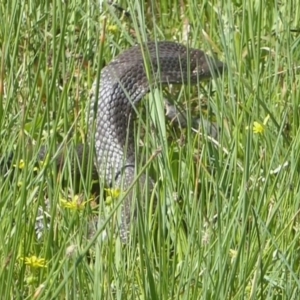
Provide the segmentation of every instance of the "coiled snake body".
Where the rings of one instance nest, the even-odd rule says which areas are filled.
[[[100,178],[104,179],[107,185],[125,190],[133,183],[135,170],[135,153],[133,125],[134,107],[150,89],[149,79],[154,85],[158,83],[162,84],[175,83],[181,84],[188,83],[194,84],[215,74],[220,74],[224,68],[224,64],[208,56],[200,50],[188,48],[180,44],[165,41],[148,43],[143,46],[135,46],[122,53],[102,70],[99,82],[95,81],[91,91],[89,114],[89,127],[95,129],[94,133],[90,130],[89,140],[95,142],[96,165]],[[122,211],[121,238],[126,241],[128,229],[130,223],[131,205],[130,193],[125,200]],[[146,73],[146,66],[149,66],[150,74]]]

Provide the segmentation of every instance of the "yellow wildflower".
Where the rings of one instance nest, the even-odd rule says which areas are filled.
[[[253,132],[256,134],[263,134],[265,129],[263,125],[260,123],[255,121],[253,124]]]
[[[264,134],[266,125],[270,117],[271,116],[267,115],[263,122],[264,123],[262,123],[255,121],[254,120],[253,125],[252,129],[254,134]],[[248,130],[248,127],[247,128]]]
[[[108,25],[107,28],[108,32],[113,33],[114,34],[118,32],[118,27],[115,25]]]
[[[119,189],[105,189],[105,190],[107,194],[106,200],[106,204],[109,205],[113,202],[113,200],[117,199],[120,195],[121,194],[121,190]]]
[[[63,207],[72,210],[83,210],[87,202],[88,201],[81,201],[80,197],[77,195],[75,195],[72,200],[67,200],[63,198],[60,198],[60,202],[62,206]]]
[[[32,268],[45,268],[47,267],[46,262],[47,261],[43,258],[38,258],[37,256],[33,255],[33,256],[22,258],[20,259],[22,260],[26,263],[24,264],[27,265],[31,267]]]
[[[19,168],[20,169],[24,169],[25,165],[25,163],[23,159],[19,159],[21,160],[17,163],[19,164],[13,164],[13,166]]]
[[[119,197],[121,193],[120,189],[105,189],[105,190],[107,193],[107,195],[113,198],[117,198]]]

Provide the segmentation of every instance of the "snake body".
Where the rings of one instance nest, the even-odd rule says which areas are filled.
[[[151,85],[172,83],[181,84],[195,84],[204,79],[220,74],[224,68],[223,63],[206,55],[203,51],[186,47],[178,43],[164,41],[160,42],[151,42],[144,45],[134,46],[128,50],[123,52],[101,70],[100,80],[93,83],[90,96],[90,104],[88,113],[89,133],[89,142],[94,141],[95,153],[96,157],[95,161],[99,176],[107,185],[118,189],[127,190],[134,180],[136,158],[134,141],[133,122],[135,111],[135,107],[150,89]],[[130,193],[125,200],[122,210],[121,238],[126,240],[130,220],[132,196]],[[146,74],[147,66],[150,72]]]

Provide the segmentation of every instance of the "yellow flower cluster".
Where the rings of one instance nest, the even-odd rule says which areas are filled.
[[[37,256],[33,255],[33,256],[22,258],[19,259],[25,262],[25,265],[28,265],[29,267],[37,269],[38,268],[45,268],[47,267],[46,260],[43,258],[38,258]]]
[[[75,195],[72,200],[67,200],[63,198],[60,198],[60,202],[61,206],[68,209],[72,210],[76,211],[75,210],[79,211],[84,209],[86,204],[89,201],[82,201],[78,195]]]
[[[267,115],[263,122],[264,123],[257,122],[259,121],[254,121],[253,124],[252,130],[254,134],[262,134],[260,135],[264,134],[267,123],[270,117],[270,115]],[[249,127],[248,127],[245,129],[249,129]]]
[[[108,205],[112,204],[112,202],[120,196],[121,192],[121,190],[119,189],[105,189],[105,190],[107,194],[106,201],[106,205]]]

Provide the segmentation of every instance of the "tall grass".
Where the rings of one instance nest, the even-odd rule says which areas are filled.
[[[171,1],[118,1],[128,14],[101,1],[12,1],[1,4],[0,47],[0,157],[3,169],[0,178],[0,255],[1,259],[0,284],[3,299],[91,299],[298,299],[300,285],[299,274],[299,129],[299,32],[300,9],[296,1]],[[171,95],[160,86],[153,88],[139,109],[136,125],[136,150],[141,162],[139,169],[155,180],[155,193],[145,200],[145,209],[133,228],[130,245],[122,245],[114,230],[115,217],[113,205],[100,194],[99,207],[93,201],[91,169],[93,152],[89,153],[87,173],[75,182],[72,164],[78,164],[75,145],[86,141],[86,126],[85,113],[89,98],[88,94],[93,80],[99,76],[102,66],[132,45],[151,40],[174,40],[217,56],[228,65],[226,74],[218,79],[202,83],[196,86],[170,87]],[[189,126],[184,130],[176,129],[163,118],[163,97],[169,97],[186,112]],[[216,142],[210,140],[203,125],[200,133],[191,129],[191,118],[200,118],[219,124],[220,134]],[[90,218],[98,218],[98,211],[102,212],[95,234],[91,234]],[[36,165],[43,145],[49,150],[42,164]],[[37,215],[45,228],[40,238],[36,235]],[[58,168],[55,162],[62,152],[66,158]],[[6,163],[10,153],[14,153],[11,165]]]

